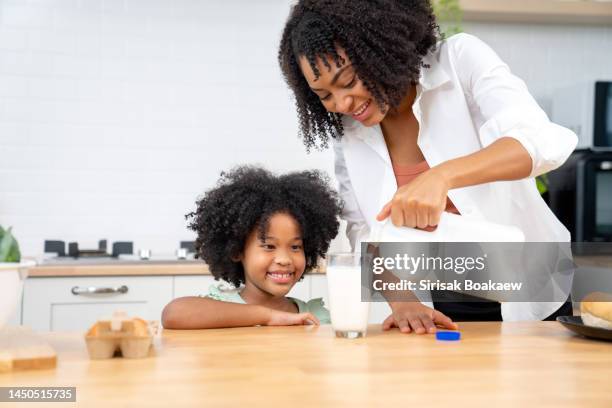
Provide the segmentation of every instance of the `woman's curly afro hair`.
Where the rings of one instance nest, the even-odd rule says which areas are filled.
[[[429,0],[300,0],[293,7],[285,26],[280,43],[278,58],[285,80],[294,93],[302,139],[308,150],[312,147],[327,148],[330,137],[339,138],[343,136],[342,114],[328,112],[316,94],[310,90],[299,66],[299,57],[305,56],[318,79],[319,73],[315,65],[318,57],[327,65],[326,57],[331,57],[338,68],[346,62],[337,54],[338,47],[344,50],[359,78],[382,109],[396,109],[410,89],[410,85],[418,82],[423,57],[435,47],[440,34]]]
[[[257,227],[260,239],[264,239],[270,218],[276,213],[287,213],[294,217],[300,227],[301,231],[306,262],[305,272],[316,266],[318,257],[324,257],[331,240],[337,235],[342,204],[336,192],[328,186],[328,177],[319,171],[306,171],[277,176],[259,167],[242,166],[223,173],[216,187],[206,193],[197,203],[197,210],[185,216],[190,222],[188,227],[198,233],[195,243],[196,257],[203,259],[208,264],[215,279],[222,279],[237,286],[245,282],[243,263],[234,260],[243,253],[245,243],[250,233]]]

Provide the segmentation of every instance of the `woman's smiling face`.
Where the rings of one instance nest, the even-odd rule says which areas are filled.
[[[372,96],[357,75],[343,49],[338,49],[338,54],[345,62],[338,68],[332,57],[327,57],[328,67],[321,58],[316,58],[316,66],[320,74],[317,79],[306,57],[302,56],[299,59],[300,68],[311,90],[317,95],[328,112],[338,113],[350,116],[364,125],[369,126],[377,125],[384,119],[386,112],[382,111]]]

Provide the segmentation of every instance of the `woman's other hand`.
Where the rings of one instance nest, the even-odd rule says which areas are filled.
[[[458,330],[458,325],[445,315],[437,310],[430,308],[418,302],[403,302],[399,303],[391,304],[392,313],[383,323],[383,330],[388,330],[394,327],[398,327],[402,333],[409,333],[413,332],[419,334],[435,333],[437,326],[447,329],[454,330]]]
[[[377,221],[382,221],[390,216],[392,223],[396,226],[403,226],[422,229],[429,227],[434,227],[438,225],[442,211],[446,208],[447,202],[447,194],[450,187],[450,183],[441,170],[434,167],[421,174],[409,183],[399,188],[391,201],[386,204],[377,216]]]

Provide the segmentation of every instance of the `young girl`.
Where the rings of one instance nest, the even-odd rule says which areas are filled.
[[[171,329],[194,329],[268,325],[330,324],[329,314],[320,298],[306,302],[285,296],[303,276],[304,272],[316,267],[318,258],[324,256],[332,240],[338,232],[341,202],[336,193],[328,187],[326,177],[315,171],[292,173],[278,177],[263,169],[244,166],[222,174],[217,186],[206,194],[198,203],[197,210],[187,216],[191,221],[189,227],[197,233],[196,256],[206,261],[214,278],[226,282],[211,286],[206,296],[177,298],[168,304],[162,314],[163,327]]]

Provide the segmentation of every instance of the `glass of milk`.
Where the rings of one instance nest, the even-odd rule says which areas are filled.
[[[327,267],[326,271],[330,306],[331,323],[337,337],[348,338],[357,338],[365,336],[368,324],[369,302],[361,302],[361,253],[333,253],[328,255]]]

